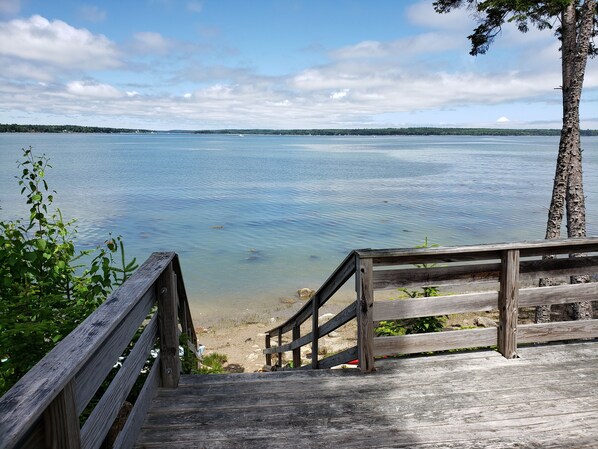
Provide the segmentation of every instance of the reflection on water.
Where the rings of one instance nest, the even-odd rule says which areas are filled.
[[[67,216],[78,217],[79,245],[85,248],[103,240],[108,232],[123,235],[129,254],[143,261],[152,251],[171,250],[180,253],[189,293],[197,305],[225,308],[250,308],[257,304],[276,304],[281,296],[291,296],[300,287],[317,287],[352,248],[409,247],[420,244],[427,235],[433,242],[448,245],[508,241],[543,238],[558,143],[557,137],[333,137],[247,136],[145,135],[93,135],[5,134],[0,136],[0,214],[4,219],[24,214],[14,177],[20,148],[29,145],[51,157],[54,168],[48,175],[51,186],[58,191],[59,204]],[[585,176],[588,214],[588,234],[597,234],[598,138],[584,138]]]

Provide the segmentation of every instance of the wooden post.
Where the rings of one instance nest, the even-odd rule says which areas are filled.
[[[283,365],[283,354],[282,352],[278,352],[277,363],[277,365],[280,369]],[[278,336],[277,341],[278,347],[279,349],[282,345],[282,334],[283,336],[282,330],[282,326],[278,331]]]
[[[373,345],[374,332],[372,311],[373,307],[373,264],[372,259],[362,259],[357,255],[356,266],[357,317],[358,357],[360,369],[362,373],[375,371],[375,367]]]
[[[80,449],[80,435],[79,418],[76,410],[74,388],[74,381],[70,381],[65,387],[48,407],[44,412],[43,416],[45,432],[45,447],[49,449]]]
[[[508,250],[502,252],[501,257],[500,288],[498,299],[499,316],[498,339],[498,347],[499,351],[505,358],[510,359],[517,358],[517,331],[518,309],[519,285],[519,263],[520,255],[518,250]]]
[[[173,275],[172,264],[169,264],[162,273],[156,282],[158,304],[161,363],[161,386],[167,388],[177,388],[181,371],[179,353],[179,336],[177,318],[177,302],[175,285]]]
[[[297,368],[301,367],[301,347],[296,347],[298,348],[293,349],[293,368]],[[292,330],[292,337],[293,341],[298,340],[300,337],[300,326],[296,323],[295,323]]]
[[[265,347],[266,349],[270,349],[271,347],[271,338],[270,334],[266,334],[265,337]],[[266,353],[266,364],[269,368],[270,367],[272,366],[272,356],[269,352],[267,355]]]
[[[312,369],[318,369],[319,362],[318,358],[319,356],[318,351],[319,353],[319,297],[320,296],[316,295],[311,298],[312,304],[312,348],[311,365]]]

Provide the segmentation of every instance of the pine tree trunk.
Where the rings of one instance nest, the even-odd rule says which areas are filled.
[[[567,212],[567,237],[582,237],[586,236],[585,199],[583,191],[582,156],[579,127],[579,108],[596,6],[596,0],[587,0],[582,7],[580,26],[578,30],[576,16],[576,1],[564,7],[562,15],[562,64],[563,126],[559,146],[551,203],[549,210],[545,239],[552,239],[560,237],[562,223],[565,207]],[[573,318],[578,319],[587,319],[592,317],[592,303],[575,303],[573,307]],[[550,306],[541,306],[536,309],[536,322],[545,322],[550,320]],[[571,283],[587,282],[587,277],[577,276],[571,278]],[[552,279],[540,279],[540,286],[553,285]]]

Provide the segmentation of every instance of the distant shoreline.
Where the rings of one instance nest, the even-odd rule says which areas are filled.
[[[560,129],[523,129],[489,128],[451,128],[429,127],[389,128],[320,129],[229,129],[207,130],[178,130],[160,131],[144,129],[138,129],[82,126],[74,125],[34,125],[0,124],[0,133],[93,133],[114,134],[118,133],[131,134],[173,134],[234,135],[263,135],[316,136],[560,136]],[[581,131],[581,136],[598,136],[598,130],[587,129]]]

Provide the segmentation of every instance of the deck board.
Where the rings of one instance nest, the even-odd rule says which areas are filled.
[[[598,444],[598,341],[589,342],[519,348],[520,359],[506,360],[497,352],[487,351],[377,361],[378,372],[362,375],[354,370],[312,371],[223,375],[219,376],[182,376],[179,389],[159,391],[152,404],[136,448],[286,448],[291,447],[320,448],[391,448],[395,447],[442,448],[558,448],[595,448]]]

